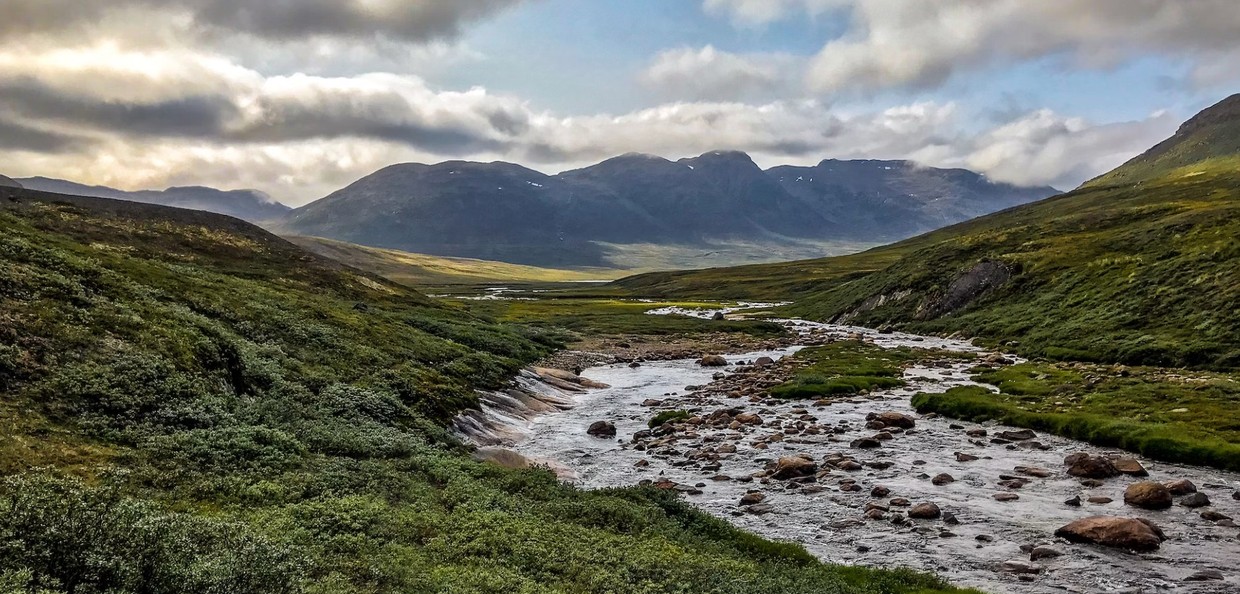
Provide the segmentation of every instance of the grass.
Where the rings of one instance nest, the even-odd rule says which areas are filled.
[[[1013,342],[1009,347],[1026,356],[1146,365],[1223,369],[1240,367],[1240,256],[1240,172],[1216,160],[1199,164],[1191,176],[1173,175],[1148,180],[1139,185],[1092,185],[1055,198],[1008,210],[860,254],[825,259],[688,272],[648,274],[622,279],[609,288],[625,295],[677,299],[795,300],[783,313],[824,321],[839,320],[875,327],[889,322],[906,331],[925,333],[964,333],[992,343]],[[985,289],[968,286],[966,273],[987,262],[997,263],[1010,272],[1010,280]],[[963,297],[949,303],[945,296],[960,288]]]
[[[660,412],[653,417],[648,422],[648,427],[655,428],[663,425],[669,422],[675,422],[687,420],[692,417],[691,413],[685,410],[671,410]]]
[[[632,272],[623,270],[602,268],[560,269],[520,265],[494,261],[437,256],[370,247],[322,238],[305,236],[291,236],[286,239],[312,252],[344,263],[399,283],[415,286],[511,282],[540,283],[595,281],[614,280]]]
[[[803,349],[794,356],[808,364],[799,369],[791,380],[770,389],[770,393],[773,397],[792,399],[817,398],[840,395],[849,395],[904,386],[906,382],[902,378],[904,365],[922,359],[938,355],[936,351],[906,348],[888,349],[856,341],[841,341],[822,346]]]
[[[720,302],[684,301],[669,301],[649,302],[602,297],[562,296],[543,293],[537,301],[502,300],[465,302],[461,305],[482,318],[498,322],[518,324],[545,331],[562,330],[591,334],[631,334],[654,335],[693,334],[715,332],[742,333],[757,336],[779,336],[785,332],[782,326],[773,322],[757,320],[712,320],[680,315],[649,315],[648,311],[662,307],[702,308],[718,308]]]
[[[0,189],[0,461],[0,590],[8,592],[180,592],[291,593],[482,592],[821,592],[839,594],[960,592],[929,576],[910,572],[844,568],[817,563],[801,546],[760,539],[656,489],[577,490],[542,469],[513,470],[475,461],[442,427],[454,413],[476,402],[476,389],[502,386],[515,371],[558,347],[556,338],[533,327],[483,319],[454,304],[431,300],[405,287],[314,255],[233,218],[135,204]]]
[[[1001,395],[978,387],[955,388],[944,394],[919,394],[913,403],[921,412],[933,412],[969,420],[995,419],[1004,423],[1049,432],[1102,446],[1123,448],[1162,461],[1205,465],[1232,471],[1240,470],[1240,422],[1233,413],[1240,404],[1240,381],[1232,374],[1177,371],[1141,367],[1119,370],[1106,366],[1046,363],[1030,363],[979,373],[977,380],[1000,387]]]

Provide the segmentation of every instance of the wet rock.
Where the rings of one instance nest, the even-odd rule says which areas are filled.
[[[955,478],[949,474],[943,473],[942,474],[936,475],[931,481],[932,484],[936,486],[943,486],[955,482]]]
[[[758,358],[754,360],[752,364],[755,366],[764,367],[769,366],[774,364],[774,360],[770,357],[764,356]]]
[[[642,459],[635,463],[634,466],[638,468],[643,468],[647,467],[651,464],[648,460]]]
[[[717,355],[707,355],[698,361],[698,365],[705,367],[721,367],[729,365],[727,361],[724,357]]]
[[[890,427],[899,427],[903,429],[911,429],[915,427],[915,420],[911,417],[902,413],[891,411],[879,413],[875,418]]]
[[[1104,457],[1092,455],[1085,453],[1076,453],[1066,457],[1064,463],[1067,468],[1067,474],[1079,478],[1102,479],[1118,476],[1120,472],[1110,460]]]
[[[882,498],[887,497],[890,493],[890,489],[882,486],[874,486],[870,492],[871,496],[878,498]]]
[[[1123,457],[1112,460],[1112,463],[1120,473],[1131,476],[1142,477],[1150,476],[1148,472],[1140,462],[1133,458],[1127,457]]]
[[[1161,483],[1148,481],[1130,484],[1125,491],[1124,502],[1128,505],[1145,509],[1158,510],[1170,508],[1173,503],[1173,497],[1169,489]]]
[[[1210,569],[1204,570],[1198,571],[1185,578],[1185,581],[1190,582],[1219,581],[1226,579],[1224,575],[1221,571]]]
[[[1206,510],[1199,514],[1201,518],[1207,521],[1214,522],[1230,521],[1232,518],[1219,512],[1212,510]]]
[[[745,511],[751,514],[758,515],[764,515],[775,510],[774,506],[769,504],[757,504],[746,507]]]
[[[958,462],[967,462],[979,460],[978,456],[967,454],[960,452],[955,452],[955,457]]]
[[[861,438],[852,441],[850,444],[850,448],[861,449],[872,449],[881,447],[881,443],[879,440],[871,438]]]
[[[1005,502],[1015,501],[1020,499],[1019,495],[1015,493],[1001,492],[993,495],[993,497],[996,501]]]
[[[949,525],[959,525],[960,523],[959,519],[952,513],[948,512],[943,512],[942,518],[944,522]]]
[[[995,437],[1001,439],[1009,441],[1022,441],[1034,439],[1036,435],[1032,430],[1024,429],[1013,431],[1003,431],[996,434]]]
[[[1140,551],[1152,551],[1157,549],[1166,538],[1165,534],[1153,523],[1143,519],[1100,516],[1095,516],[1075,521],[1056,530],[1055,535],[1071,542],[1097,544],[1110,547]]]
[[[617,433],[615,425],[611,422],[607,421],[596,421],[587,428],[587,434],[596,437],[606,438],[615,437]]]
[[[1092,504],[1104,505],[1112,503],[1114,501],[1112,498],[1103,496],[1093,496],[1089,497],[1087,501]]]
[[[974,429],[966,432],[966,435],[973,438],[980,438],[988,436],[987,430],[983,429]]]
[[[1003,573],[1036,575],[1043,571],[1042,567],[1034,564],[1021,561],[1008,561],[1000,564],[998,570]]]
[[[864,515],[869,519],[874,520],[884,520],[886,517],[886,512],[880,509],[874,508],[866,511]]]
[[[1199,493],[1194,493],[1180,500],[1179,505],[1190,508],[1197,508],[1210,506],[1211,502],[1208,496],[1203,493],[1197,492]]]
[[[911,503],[908,499],[902,498],[894,498],[889,501],[890,505],[894,507],[907,507],[911,505]]]
[[[1017,466],[1014,470],[1018,473],[1037,478],[1047,478],[1052,476],[1052,472],[1045,469],[1035,467]]]
[[[790,456],[783,457],[778,460],[772,473],[771,478],[779,480],[785,480],[798,477],[812,476],[818,469],[817,464],[811,459],[801,456]]]
[[[766,495],[759,492],[750,492],[741,497],[739,505],[743,506],[759,504],[766,499]]]
[[[1044,546],[1040,546],[1033,548],[1030,552],[1031,561],[1039,561],[1039,560],[1055,558],[1062,556],[1062,553],[1056,549]]]
[[[909,518],[922,519],[936,519],[941,517],[941,510],[936,504],[927,502],[918,504],[909,509],[908,514]]]
[[[722,312],[715,312],[712,317],[712,320],[717,321],[723,321],[726,319],[724,313]]]
[[[1186,479],[1180,479],[1164,482],[1164,484],[1173,496],[1181,496],[1196,493],[1198,490],[1194,483]]]
[[[1069,506],[1076,507],[1080,507],[1082,504],[1081,498],[1079,495],[1065,501],[1064,504]]]
[[[1232,497],[1235,501],[1236,500],[1240,501],[1240,491],[1237,491],[1233,492]]]
[[[750,413],[742,413],[735,416],[733,420],[743,425],[763,425],[763,420],[759,415]]]
[[[630,368],[636,369],[641,367],[641,364],[638,362],[632,362],[627,366]]]

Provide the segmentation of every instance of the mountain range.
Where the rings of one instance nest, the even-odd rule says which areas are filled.
[[[789,312],[810,318],[878,327],[886,325],[918,332],[952,332],[1008,342],[1007,347],[1031,356],[1153,365],[1195,366],[1225,369],[1240,368],[1240,192],[1240,95],[1234,95],[1188,120],[1175,135],[1118,168],[1066,194],[992,214],[886,246],[849,256],[720,269],[639,275],[618,281],[615,287],[645,297],[795,300]]]
[[[763,171],[745,152],[718,151],[676,161],[644,154],[626,154],[595,165],[551,176],[511,163],[446,162],[435,165],[405,164],[390,166],[324,198],[293,211],[281,224],[282,231],[420,253],[488,259],[532,265],[625,267],[609,250],[608,244],[645,244],[707,247],[731,241],[776,245],[807,241],[887,242],[1058,193],[1051,187],[1021,187],[991,181],[972,171],[923,167],[907,161],[824,161],[813,167],[782,166]]]
[[[22,187],[33,190],[70,195],[105,198],[207,211],[231,216],[253,222],[261,223],[280,219],[290,211],[289,207],[256,190],[235,190],[229,191],[200,186],[174,187],[162,190],[125,191],[103,186],[91,186],[63,180],[43,177],[33,177],[13,180]]]

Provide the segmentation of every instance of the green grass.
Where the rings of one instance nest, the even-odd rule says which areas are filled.
[[[742,333],[757,336],[778,336],[786,333],[782,326],[773,322],[757,320],[728,320],[718,321],[679,315],[650,315],[645,312],[655,309],[672,306],[688,308],[717,308],[720,302],[686,301],[645,302],[600,297],[541,294],[538,301],[475,301],[463,303],[472,313],[485,319],[506,323],[517,324],[544,331],[565,330],[590,334],[634,334],[653,335],[692,334],[713,332]]]
[[[229,593],[544,592],[822,592],[844,594],[958,592],[931,577],[910,572],[852,569],[819,564],[800,546],[761,539],[654,489],[583,491],[561,483],[545,469],[513,470],[478,462],[442,428],[449,417],[475,402],[475,389],[501,386],[517,369],[557,348],[556,340],[535,328],[483,319],[409,289],[310,254],[245,223],[206,213],[0,190],[0,423],[0,590],[8,592]]]
[[[919,394],[913,403],[921,412],[933,412],[969,420],[995,419],[1010,424],[1048,432],[1102,446],[1124,448],[1158,460],[1211,466],[1227,470],[1240,470],[1240,424],[1234,412],[1240,404],[1240,383],[1234,375],[1202,372],[1174,372],[1153,368],[1133,368],[1120,371],[1104,366],[1028,363],[979,374],[977,380],[998,386],[1003,394],[993,394],[979,387],[954,388],[945,394]]]
[[[686,420],[692,417],[692,414],[685,410],[671,410],[659,412],[648,421],[648,427],[655,428],[663,425],[669,422],[674,422]]]
[[[777,398],[798,399],[857,394],[862,392],[902,387],[907,383],[902,379],[904,364],[939,354],[934,351],[908,348],[886,349],[873,345],[855,341],[841,341],[822,346],[803,349],[796,354],[796,358],[809,364],[797,370],[793,379],[770,389],[770,394]]]
[[[1201,164],[1194,175],[1156,178],[1137,185],[1096,185],[1033,204],[1021,206],[857,255],[779,264],[644,275],[619,280],[609,289],[632,296],[685,299],[794,300],[782,313],[823,321],[838,320],[874,327],[890,322],[907,331],[926,333],[961,332],[994,343],[1016,341],[1010,348],[1029,356],[1132,364],[1227,369],[1240,367],[1240,253],[1240,169],[1214,161]],[[983,262],[999,262],[1011,272],[1011,279],[945,310],[937,307],[966,272]]]

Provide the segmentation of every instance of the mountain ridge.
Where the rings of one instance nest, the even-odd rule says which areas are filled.
[[[231,216],[255,223],[260,223],[281,218],[292,209],[257,190],[224,190],[203,186],[175,186],[160,190],[146,190],[128,191],[104,186],[83,184],[66,180],[38,176],[15,180],[27,189],[67,195],[104,198],[198,210]]]

